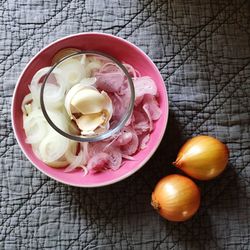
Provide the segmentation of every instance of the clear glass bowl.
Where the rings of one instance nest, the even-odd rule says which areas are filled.
[[[51,67],[51,68],[45,77],[42,85],[40,97],[41,108],[44,115],[50,126],[63,136],[68,137],[66,138],[80,142],[93,142],[103,140],[115,134],[123,128],[130,117],[134,106],[135,94],[133,82],[126,67],[116,59],[104,53],[96,51],[81,51],[65,57]],[[121,100],[123,104],[123,111],[121,111],[119,118],[111,116],[110,125],[106,132],[88,135],[82,135],[75,122],[69,117],[64,104],[65,98],[71,87],[78,83],[77,74],[78,65],[77,64],[72,68],[71,66],[72,74],[71,83],[61,74],[65,69],[65,64],[67,70],[67,63],[72,62],[76,60],[80,61],[84,58],[94,58],[94,57],[103,62],[102,66],[109,63],[116,66],[122,73],[125,80],[124,82],[128,91],[125,100],[121,95]],[[57,110],[57,104],[60,106],[58,110],[67,117],[63,122],[54,114],[56,113],[50,111],[52,102]],[[89,70],[87,77],[94,77],[96,72],[95,70]],[[107,92],[108,96],[113,95],[111,92]],[[76,73],[76,79],[74,79],[74,69]],[[112,80],[107,84],[115,84]],[[113,101],[113,111],[116,107]],[[98,90],[100,91],[104,90],[99,87]],[[88,73],[84,72],[85,76]],[[62,88],[63,84],[65,88]],[[84,70],[83,66],[82,70]]]

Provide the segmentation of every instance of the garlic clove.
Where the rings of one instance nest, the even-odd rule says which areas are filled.
[[[81,134],[84,135],[93,134],[96,129],[101,125],[104,123],[106,118],[104,113],[102,112],[98,113],[85,115],[82,115],[78,120],[77,118],[76,122],[81,131]]]
[[[105,123],[97,128],[95,131],[95,134],[101,134],[108,130],[110,127],[110,125],[108,121],[107,123]]]
[[[69,91],[66,96],[65,101],[65,108],[71,119],[75,121],[78,127],[81,131],[81,135],[99,134],[104,132],[108,130],[110,125],[109,122],[111,118],[113,113],[113,109],[112,102],[110,98],[107,93],[103,91],[100,93],[95,87],[91,86],[85,86],[81,83],[80,83],[73,86]],[[96,79],[89,78],[89,81],[95,82]]]
[[[72,99],[77,93],[78,92],[83,89],[86,88],[86,87],[84,84],[79,83],[79,84],[74,85],[68,92],[65,98],[65,107],[67,112],[71,119],[73,119],[73,117],[72,113],[75,113],[79,111],[71,105],[71,101]],[[96,90],[94,87],[88,86],[87,87],[90,88]],[[93,79],[89,80],[92,82],[95,80]]]
[[[89,114],[98,113],[102,111],[104,105],[106,100],[104,96],[97,90],[86,88],[85,89],[81,89],[81,90],[77,92],[71,100],[71,104],[74,108],[78,110],[79,113],[84,114]]]
[[[75,95],[78,91],[80,91],[83,87],[81,84],[77,84],[73,86],[68,92],[65,98],[65,102],[64,100],[65,107],[67,112],[70,117],[70,119],[73,119],[72,113],[78,112],[77,111],[77,110],[73,108],[71,104],[71,100]]]

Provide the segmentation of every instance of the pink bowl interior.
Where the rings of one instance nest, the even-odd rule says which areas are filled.
[[[158,70],[151,60],[139,49],[132,44],[120,38],[110,35],[99,33],[82,33],[63,38],[49,45],[35,56],[26,67],[19,79],[14,93],[12,107],[12,122],[16,137],[21,148],[29,160],[41,171],[52,178],[63,183],[75,186],[88,187],[102,186],[114,183],[127,177],[144,165],[156,150],[164,134],[167,122],[168,114],[168,102],[166,90],[163,80]],[[69,47],[73,47],[84,50],[95,50],[107,53],[119,60],[130,64],[138,70],[144,75],[150,76],[156,82],[159,94],[159,103],[162,110],[162,116],[155,124],[155,128],[152,133],[147,148],[137,153],[135,157],[136,161],[125,161],[122,167],[116,171],[107,171],[99,174],[83,176],[81,170],[70,173],[64,173],[64,169],[57,169],[49,167],[37,158],[32,151],[31,146],[25,143],[25,134],[23,128],[21,105],[23,98],[29,91],[28,86],[35,72],[41,68],[50,65],[53,56],[57,51]]]

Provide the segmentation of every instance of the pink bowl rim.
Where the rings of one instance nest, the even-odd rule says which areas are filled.
[[[40,54],[51,46],[59,42],[72,37],[76,37],[80,35],[100,35],[114,38],[126,43],[127,43],[131,46],[136,50],[143,54],[149,61],[153,69],[158,72],[163,83],[164,81],[161,74],[156,66],[149,56],[142,50],[138,47],[132,43],[120,37],[113,35],[105,33],[99,32],[80,32],[63,37],[54,41],[50,43],[42,49],[30,60],[22,71],[18,79],[12,96],[11,111],[11,121],[14,134],[19,146],[26,157],[32,164],[34,166],[41,172],[52,179],[61,183],[67,185],[75,187],[87,188],[91,188],[107,186],[121,181],[127,178],[132,175],[143,167],[147,162],[151,158],[158,148],[162,140],[166,130],[168,121],[169,111],[169,105],[167,89],[165,84],[163,84],[166,91],[166,110],[167,112],[164,127],[161,132],[160,138],[157,144],[155,144],[150,153],[145,157],[143,161],[138,164],[136,168],[128,172],[124,175],[114,179],[110,181],[103,182],[99,184],[77,185],[71,182],[63,181],[56,177],[52,176],[45,171],[32,161],[29,156],[25,151],[20,140],[19,141],[14,123],[14,111],[13,113],[14,105],[14,100],[16,96],[17,87],[20,83],[22,77],[28,67],[32,64],[34,60],[40,56]]]

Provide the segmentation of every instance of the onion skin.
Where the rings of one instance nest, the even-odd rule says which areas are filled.
[[[170,221],[180,222],[185,221],[191,218],[197,211],[200,205],[200,193],[199,189],[195,183],[190,179],[180,175],[175,174],[164,177],[157,184],[153,193],[152,194],[152,199],[151,204],[157,211],[162,217]]]
[[[188,175],[196,179],[201,180],[209,180],[214,178],[221,174],[226,167],[228,162],[229,155],[229,151],[226,145],[221,142],[214,137],[201,135],[202,136],[197,136],[187,141],[182,147],[179,152],[176,160],[173,164],[179,168],[183,171]]]

